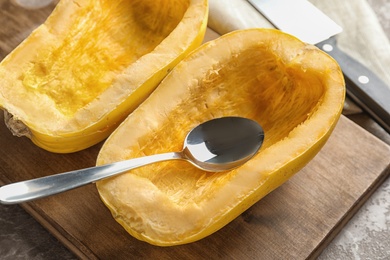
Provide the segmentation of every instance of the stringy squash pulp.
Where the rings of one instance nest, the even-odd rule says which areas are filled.
[[[147,100],[137,108],[109,138],[102,148],[98,157],[98,165],[142,156],[181,150],[187,132],[198,124],[211,119],[226,116],[239,116],[254,119],[263,126],[265,134],[264,144],[256,156],[238,169],[221,173],[209,173],[202,171],[183,161],[170,161],[151,165],[96,183],[101,198],[111,211],[114,218],[133,236],[152,244],[166,246],[192,242],[211,234],[231,221],[260,199],[283,183],[312,159],[325,143],[339,118],[344,103],[345,89],[342,73],[337,63],[324,52],[293,37],[276,30],[266,29],[250,29],[231,33],[203,45],[179,63]]]
[[[133,1],[89,0],[62,0],[44,24],[35,30],[30,36],[2,61],[0,68],[0,107],[7,111],[6,116],[8,126],[15,135],[27,135],[38,146],[53,152],[71,152],[83,149],[96,143],[107,137],[122,120],[151,93],[166,74],[189,52],[201,44],[207,24],[208,8],[207,0],[137,0]]]

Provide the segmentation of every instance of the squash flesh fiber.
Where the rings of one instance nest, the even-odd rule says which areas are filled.
[[[240,168],[225,173],[206,173],[185,162],[177,161],[164,162],[143,167],[122,175],[98,182],[97,187],[103,201],[111,211],[115,219],[132,235],[153,244],[165,246],[187,243],[200,239],[219,229],[289,178],[315,156],[329,136],[341,113],[345,92],[342,74],[336,62],[327,55],[316,48],[305,44],[293,37],[274,30],[251,29],[232,33],[204,45],[176,66],[149,98],[127,118],[125,122],[113,133],[103,146],[98,158],[98,165],[125,159],[182,149],[183,140],[190,129],[202,122],[224,116],[241,116],[256,120],[263,126],[265,134],[264,144],[256,156]]]
[[[38,49],[36,55],[36,60],[28,65],[21,79],[25,88],[37,91],[48,96],[53,101],[60,112],[69,117],[96,98],[110,86],[115,78],[116,73],[122,70],[142,56],[150,52],[177,26],[188,6],[188,2],[178,2],[177,9],[166,5],[159,6],[158,14],[151,15],[150,13],[157,10],[139,1],[101,1],[82,9],[77,14],[69,29],[69,33],[51,49]],[[171,10],[177,10],[181,15],[170,14]],[[141,18],[151,18],[154,20],[143,22]],[[168,19],[159,15],[173,16],[174,19]],[[58,82],[68,82],[59,86]],[[160,19],[168,22],[162,24]],[[129,2],[128,6],[123,2]],[[150,15],[145,17],[146,12]],[[97,39],[96,42],[90,39]],[[127,19],[128,15],[132,19]]]
[[[61,152],[81,150],[107,137],[120,121],[150,94],[159,82],[173,66],[191,50],[200,45],[205,31],[207,16],[207,0],[115,1],[88,1],[61,1],[46,22],[35,31],[0,64],[0,75],[3,79],[0,86],[0,105],[17,119],[23,122],[31,131],[30,136],[35,143],[46,149]]]

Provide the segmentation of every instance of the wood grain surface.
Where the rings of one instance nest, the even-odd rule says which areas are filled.
[[[296,257],[300,259],[315,257],[337,233],[375,189],[390,173],[389,165],[390,147],[357,126],[346,118],[342,117],[332,136],[321,152],[301,171],[289,181],[257,203],[239,217],[218,232],[200,241],[187,245],[165,248],[153,246],[137,240],[128,235],[114,220],[101,201],[93,184],[69,192],[21,205],[80,258],[97,259],[118,259],[151,258],[168,259],[177,258],[198,259],[206,256],[211,259],[248,259],[260,256],[264,259],[292,259]],[[50,153],[36,147],[26,138],[13,137],[2,123],[0,129],[1,154],[0,159],[0,179],[4,184],[93,165],[100,145],[77,153],[64,155]]]
[[[36,219],[80,258],[91,259],[136,259],[147,258],[170,259],[222,259],[252,259],[261,257],[263,259],[299,259],[316,257],[382,182],[390,175],[390,147],[385,144],[343,116],[330,139],[321,152],[302,170],[289,181],[257,203],[232,222],[214,234],[200,241],[186,245],[171,247],[156,247],[132,238],[117,224],[101,201],[93,184],[61,194],[21,205]],[[63,155],[50,153],[35,146],[26,138],[13,137],[4,124],[0,123],[0,183],[4,184],[76,169],[93,166],[101,144],[77,153]],[[40,23],[45,19],[54,5],[35,11],[21,9],[4,0],[0,0],[0,60],[9,52]],[[0,122],[4,120],[0,115]]]

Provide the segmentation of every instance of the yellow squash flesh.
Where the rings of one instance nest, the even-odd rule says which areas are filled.
[[[72,152],[86,148],[106,138],[130,112],[143,101],[174,66],[192,50],[201,45],[207,24],[208,8],[207,0],[137,0],[133,1],[89,0],[62,0],[44,24],[39,27],[22,43],[0,63],[0,108],[6,111],[6,122],[15,135],[27,135],[38,146],[53,152]]]
[[[293,37],[276,30],[266,29],[250,29],[231,33],[203,45],[179,63],[162,82],[153,94],[130,115],[105,142],[98,156],[98,165],[136,157],[172,151],[180,151],[187,132],[198,124],[211,119],[226,116],[239,116],[254,119],[263,126],[265,133],[264,145],[256,156],[238,169],[221,173],[210,173],[204,172],[183,161],[171,161],[151,165],[96,183],[102,200],[111,211],[114,218],[134,237],[155,245],[168,246],[192,242],[211,234],[231,221],[256,202],[283,183],[308,163],[317,153],[327,140],[339,118],[343,105],[345,94],[344,80],[338,64],[326,54],[315,47],[304,43]]]

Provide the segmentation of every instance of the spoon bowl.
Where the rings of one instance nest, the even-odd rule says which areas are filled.
[[[247,118],[237,117],[224,117],[211,120],[199,125],[189,132],[185,140],[183,152],[187,160],[195,166],[203,170],[213,172],[227,171],[240,166],[254,156],[262,145],[264,137],[264,132],[260,125],[256,122]]]
[[[0,203],[5,204],[12,204],[24,202],[53,195],[91,183],[109,177],[149,164],[169,160],[184,160],[189,162],[198,168],[210,172],[219,172],[233,169],[243,164],[255,155],[262,145],[264,138],[264,133],[262,127],[256,122],[247,118],[237,117],[223,117],[205,122],[192,129],[188,134],[184,142],[184,147],[182,151],[166,153],[131,159],[110,164],[73,171],[58,174],[11,184],[0,187]]]

